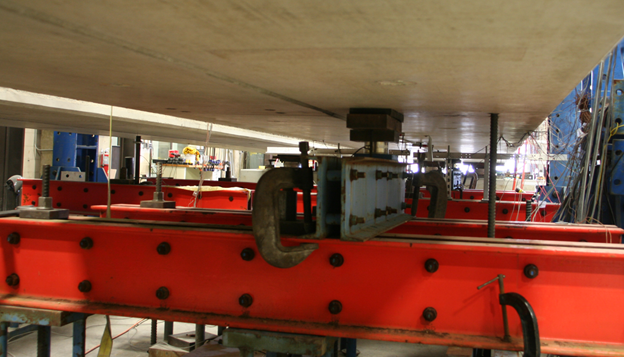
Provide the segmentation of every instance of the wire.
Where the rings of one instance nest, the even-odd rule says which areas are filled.
[[[147,321],[149,321],[150,320],[146,318],[139,321],[133,325],[129,328],[115,336],[111,339],[113,340],[117,339],[117,338],[122,336],[138,326],[146,322]],[[85,355],[90,353],[99,348],[100,346],[100,344],[98,344],[98,345],[92,348],[85,352]]]
[[[354,155],[358,153],[358,152],[366,147],[366,145],[356,150],[352,155],[352,156],[356,156]]]

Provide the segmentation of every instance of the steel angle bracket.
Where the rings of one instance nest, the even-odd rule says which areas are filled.
[[[350,241],[364,241],[406,222],[411,219],[410,215],[404,213],[405,177],[404,173],[406,164],[399,163],[394,161],[370,158],[348,158],[342,160],[341,179],[341,198],[340,239]]]

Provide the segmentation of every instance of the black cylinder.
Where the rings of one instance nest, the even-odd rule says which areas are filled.
[[[42,197],[49,197],[50,174],[50,165],[45,165],[43,166],[42,185]]]
[[[493,238],[495,237],[496,201],[496,173],[497,151],[498,127],[498,114],[492,112],[490,123],[490,146],[489,169],[489,190],[488,213],[488,237]]]
[[[526,221],[531,221],[532,206],[532,202],[531,200],[527,200],[526,203]]]
[[[134,174],[134,182],[135,184],[139,184],[140,180],[140,170],[141,148],[141,136],[136,136],[135,141],[135,160],[134,165],[135,163]]]
[[[156,180],[156,187],[155,192],[159,193],[162,192],[162,172],[163,174],[162,167],[162,163],[158,163],[158,168]]]

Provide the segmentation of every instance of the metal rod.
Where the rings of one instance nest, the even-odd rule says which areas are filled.
[[[37,339],[37,357],[50,357],[51,335],[51,326],[38,326]]]
[[[594,134],[596,123],[596,118],[598,106],[598,102],[600,91],[599,89],[602,85],[602,77],[604,69],[604,58],[600,63],[598,76],[596,80],[596,84],[595,93],[592,105],[592,116],[590,125],[590,129],[586,138],[585,147],[585,158],[583,166],[581,170],[581,182],[580,197],[577,209],[578,214],[576,218],[576,223],[584,223],[586,220],[585,199],[586,199],[585,195],[587,184],[587,180],[589,173],[591,150],[595,135]]]
[[[507,342],[511,342],[511,338],[509,333],[508,318],[507,312],[506,305],[501,305],[502,309],[503,320],[504,326],[504,336],[503,340]],[[501,274],[498,275],[499,287],[500,295],[503,295],[505,293],[504,288],[504,284],[503,280],[505,276]]]
[[[196,324],[195,339],[195,349],[196,349],[203,345],[205,340],[205,325],[203,324]]]
[[[485,283],[477,287],[478,291],[479,290],[492,283],[498,280],[499,278],[499,276],[496,277]]]
[[[164,324],[164,342],[168,343],[168,337],[173,334],[174,321],[165,321]]]
[[[162,162],[159,162],[158,165],[158,170],[156,180],[156,192],[162,192],[162,179],[163,171]]]
[[[497,151],[498,123],[498,114],[492,112],[490,119],[490,146],[489,169],[489,176],[488,219],[488,238],[495,238],[496,203],[496,173]]]
[[[7,322],[1,322],[0,325],[0,356],[3,357],[7,357],[8,355],[8,350],[7,352],[8,344],[8,331],[9,323]]]
[[[135,163],[134,178],[134,182],[135,184],[139,184],[140,178],[140,170],[141,148],[141,136],[136,136],[135,141]]]
[[[151,330],[150,341],[150,345],[153,345],[157,343],[157,326],[158,320],[156,319],[152,319],[151,322]]]
[[[483,201],[488,201],[489,199],[489,177],[485,176],[489,173],[489,156],[487,146],[485,147],[484,166],[484,184]]]
[[[526,203],[526,221],[531,221],[532,207],[532,202],[531,200],[527,200]]]
[[[84,316],[80,318],[73,323],[73,350],[72,357],[85,357],[86,332],[86,315],[82,315]]]
[[[42,182],[42,196],[40,197],[49,197],[50,174],[50,165],[44,165],[43,167]]]

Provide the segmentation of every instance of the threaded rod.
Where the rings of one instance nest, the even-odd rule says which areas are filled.
[[[496,174],[497,152],[498,122],[498,114],[492,112],[491,116],[490,127],[490,145],[489,168],[489,189],[488,212],[488,237],[495,238],[496,201]]]
[[[45,165],[43,166],[42,185],[42,197],[49,197],[50,173],[50,169],[51,171],[50,165]]]

